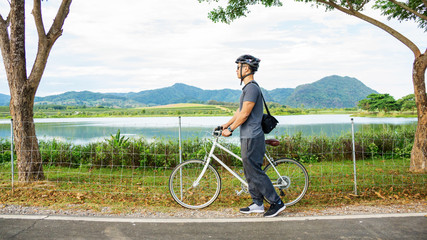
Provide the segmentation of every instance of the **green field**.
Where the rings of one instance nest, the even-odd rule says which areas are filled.
[[[150,117],[173,116],[223,116],[232,115],[233,111],[227,106],[196,104],[176,104],[174,105],[170,105],[154,107],[138,108],[110,108],[99,106],[101,107],[86,107],[62,106],[50,105],[46,106],[40,105],[35,106],[34,111],[34,118],[63,118],[106,117]],[[10,118],[9,107],[3,107],[0,107],[0,118]]]
[[[17,178],[16,174],[13,192],[11,183],[10,144],[7,139],[0,139],[0,204],[11,204],[45,206],[53,208],[67,209],[71,206],[98,211],[107,205],[118,213],[141,210],[141,208],[157,208],[167,211],[178,208],[169,194],[167,183],[172,169],[178,162],[179,147],[177,141],[169,140],[152,142],[141,139],[124,139],[118,134],[102,141],[84,145],[79,145],[52,140],[40,142],[40,149],[44,165],[45,181],[30,183],[16,183]],[[306,197],[294,207],[318,207],[327,205],[355,203],[361,201],[404,201],[414,199],[425,201],[427,193],[425,186],[427,181],[427,174],[413,174],[408,171],[415,127],[411,125],[389,129],[371,127],[355,135],[357,170],[358,196],[353,195],[354,178],[350,139],[346,134],[335,137],[318,137],[297,135],[277,137],[282,143],[277,147],[267,147],[274,158],[291,157],[298,160],[304,164],[310,175],[310,187]],[[213,208],[236,207],[248,204],[249,195],[237,196],[234,190],[240,190],[240,183],[218,165],[214,165],[220,172],[223,182],[220,197],[212,206]],[[194,138],[182,142],[183,159],[200,159],[204,157],[209,146],[202,139]],[[232,161],[228,154],[217,152],[219,156],[238,173],[242,167],[240,162]],[[235,153],[240,155],[240,146],[230,144],[226,146]]]
[[[36,105],[34,108],[34,118],[82,118],[105,117],[159,117],[182,116],[231,116],[238,107],[238,103],[224,103],[220,105],[182,103],[162,106],[138,108],[113,108],[100,106],[98,107],[71,106],[53,105]],[[392,111],[387,113],[381,112],[371,112],[355,109],[357,108],[339,109],[315,109],[293,108],[274,103],[270,103],[269,109],[274,116],[286,115],[324,114],[348,114],[357,117],[417,117],[416,112],[410,111]],[[0,119],[10,119],[9,107],[5,106],[0,106]]]
[[[171,197],[168,190],[168,180],[171,168],[132,168],[128,167],[108,168],[93,168],[85,167],[75,168],[52,166],[45,166],[46,181],[28,184],[16,183],[12,194],[10,164],[1,164],[0,169],[0,203],[42,206],[48,206],[52,208],[66,208],[72,205],[78,205],[82,208],[98,210],[107,205],[116,212],[121,213],[133,210],[136,206],[141,207],[162,208],[166,209],[178,207]],[[425,174],[412,174],[408,172],[409,159],[401,159],[387,160],[375,159],[358,162],[357,171],[358,195],[353,195],[353,161],[347,161],[305,164],[310,176],[310,186],[306,197],[295,206],[318,206],[324,204],[329,205],[367,200],[382,200],[417,199],[426,200],[427,191],[425,187],[427,179]],[[231,207],[237,207],[247,204],[250,198],[248,194],[237,196],[234,190],[240,190],[240,183],[227,172],[221,168],[217,167],[222,178],[222,189],[219,199],[213,203],[212,208]],[[239,172],[239,168],[235,168],[235,172]]]

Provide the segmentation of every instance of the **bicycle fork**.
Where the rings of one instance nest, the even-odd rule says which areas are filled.
[[[201,179],[205,173],[210,163],[211,159],[212,156],[216,146],[217,141],[215,141],[210,151],[208,156],[205,159],[205,163],[204,167],[202,171],[196,180],[193,182],[192,187],[194,188],[198,186]]]

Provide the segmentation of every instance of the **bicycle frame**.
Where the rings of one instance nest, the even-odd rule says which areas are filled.
[[[216,160],[216,161],[228,171],[235,177],[243,184],[247,187],[248,187],[248,183],[243,179],[234,171],[229,167],[220,159],[214,154],[214,150],[218,147],[223,150],[225,151],[235,158],[236,158],[242,162],[242,158],[232,152],[228,149],[223,146],[219,143],[218,142],[219,136],[217,136],[213,142],[213,145],[210,151],[208,156],[205,159],[205,165],[202,171],[199,176],[193,184],[192,187],[196,187],[205,173],[212,159]],[[280,178],[280,174],[274,165],[272,159],[270,159],[266,153],[264,155],[275,171],[278,175]]]

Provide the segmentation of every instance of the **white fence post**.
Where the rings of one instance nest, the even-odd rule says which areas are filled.
[[[354,128],[354,122],[353,118],[351,118],[352,126],[352,152],[353,158],[354,182],[354,194],[356,195],[358,194],[357,189],[357,177],[356,162],[355,145]]]
[[[181,142],[182,144],[181,139],[181,116],[179,116],[179,163],[182,163],[182,147]],[[181,199],[183,198],[182,181],[182,172],[180,168],[180,187]]]
[[[183,162],[182,161],[182,148],[181,133],[181,116],[179,116],[179,163]]]
[[[14,142],[13,125],[13,119],[11,119],[11,171],[12,175],[11,179],[12,195],[14,192]]]

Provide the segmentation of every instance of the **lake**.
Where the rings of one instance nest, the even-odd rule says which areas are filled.
[[[129,137],[143,137],[149,140],[160,138],[178,138],[179,134],[179,117],[148,117],[130,118],[126,118],[73,118],[51,119],[35,119],[37,135],[40,139],[57,139],[63,141],[70,141],[76,144],[84,144],[90,142],[102,140],[116,134],[117,130],[120,129],[122,135]],[[351,119],[350,115],[296,115],[292,116],[279,116],[275,117],[279,120],[279,126],[268,136],[283,135],[292,135],[299,131],[304,135],[319,135],[323,134],[328,136],[339,135],[345,132],[351,132]],[[181,130],[182,138],[186,139],[194,137],[205,137],[209,136],[213,128],[228,121],[231,117],[181,117]],[[367,125],[384,125],[388,127],[413,124],[417,122],[417,118],[377,118],[353,117],[356,131]],[[0,138],[10,138],[10,120],[0,120]],[[239,133],[237,129],[230,140],[234,141],[238,141]]]

